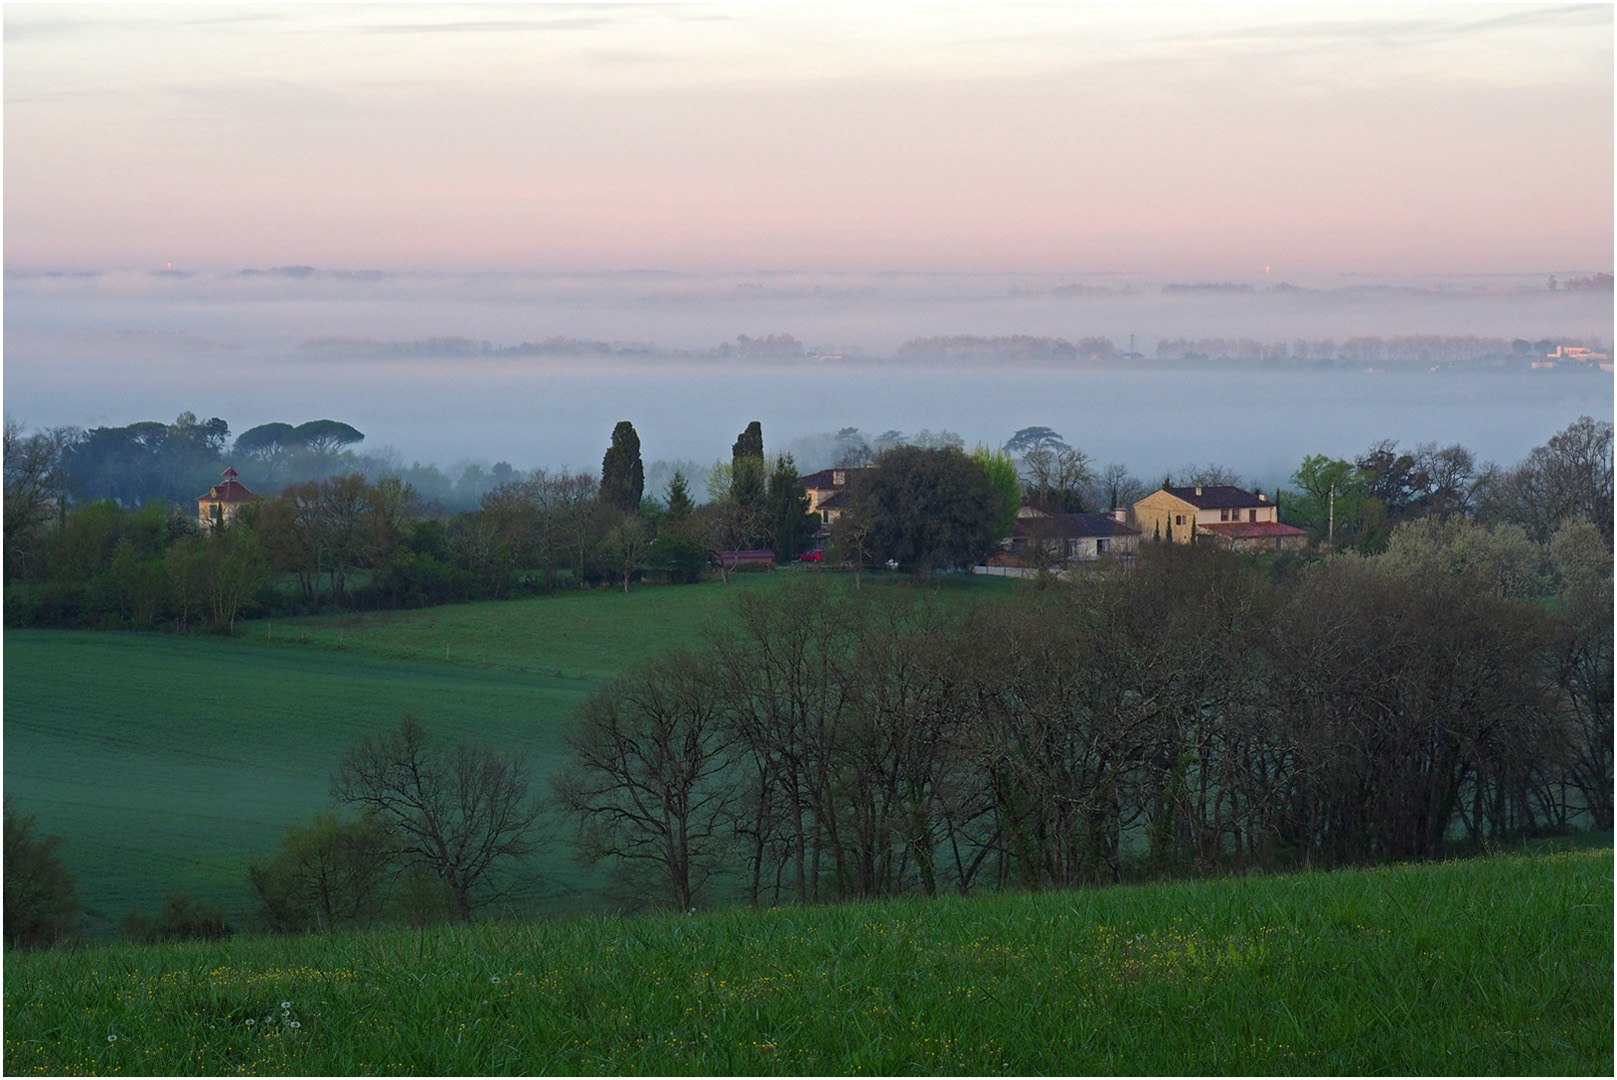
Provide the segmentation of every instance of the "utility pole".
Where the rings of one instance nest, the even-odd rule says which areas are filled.
[[[1336,492],[1336,486],[1333,482],[1330,489],[1329,506],[1329,520],[1328,543],[1330,547],[1334,550],[1334,500]]]

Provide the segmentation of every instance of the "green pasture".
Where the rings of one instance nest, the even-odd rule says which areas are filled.
[[[1610,1075],[1613,1067],[1612,854],[1610,850],[1063,892],[623,918],[608,917],[158,946],[117,946],[6,955],[4,1073],[371,1075],[950,1075]]]
[[[262,643],[312,645],[395,659],[469,665],[596,680],[604,679],[673,646],[695,646],[705,628],[728,617],[739,594],[754,589],[769,591],[813,575],[830,590],[854,591],[853,576],[793,566],[767,573],[734,573],[728,585],[718,580],[684,586],[637,585],[627,595],[619,590],[563,590],[545,597],[432,607],[414,610],[311,616],[244,624],[240,637]],[[1021,583],[1006,579],[971,575],[939,575],[926,580],[920,590],[944,606],[968,604],[985,597],[1009,594]],[[908,575],[866,575],[861,586],[866,591],[910,590]]]
[[[772,589],[804,572],[736,575],[730,583],[594,591],[408,611],[337,615],[242,623],[235,638],[162,634],[8,630],[4,634],[4,789],[19,811],[38,815],[38,832],[65,838],[58,854],[79,879],[81,896],[91,914],[114,921],[135,905],[148,912],[176,888],[242,916],[249,906],[243,871],[248,859],[273,853],[282,831],[328,805],[328,783],[344,749],[364,734],[395,725],[406,711],[418,715],[433,734],[525,753],[541,783],[561,761],[563,726],[586,692],[596,683],[675,644],[693,645],[745,589]],[[526,902],[538,911],[567,911],[588,903],[597,882],[570,861],[565,843],[557,838],[527,868]],[[936,580],[931,589],[951,604],[1004,591],[1005,581],[959,577]],[[866,579],[865,588],[906,588],[901,578]],[[852,578],[826,575],[830,587],[852,589]]]

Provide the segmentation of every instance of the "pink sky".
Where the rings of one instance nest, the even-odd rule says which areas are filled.
[[[5,261],[7,268],[234,268],[300,264],[345,268],[504,270],[1130,271],[1240,276],[1262,273],[1430,273],[1610,270],[1613,257],[1613,27],[1611,6],[947,7],[250,7],[229,5],[155,8],[5,6]]]

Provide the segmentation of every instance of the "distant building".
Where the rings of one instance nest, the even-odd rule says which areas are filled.
[[[849,484],[852,478],[866,469],[860,468],[830,468],[800,477],[796,484],[806,490],[810,500],[808,512],[820,514],[823,524],[828,526],[835,521],[846,507]]]
[[[1040,548],[1046,558],[1054,562],[1093,560],[1105,555],[1125,555],[1134,553],[1140,538],[1140,530],[1126,523],[1126,511],[1118,510],[1110,513],[1052,514],[1024,505],[1019,512],[1010,535],[1000,547],[1016,561],[1000,560],[1007,565],[1018,565],[1020,560],[1037,558]]]
[[[197,498],[198,508],[198,523],[204,532],[230,524],[243,505],[260,500],[260,496],[252,492],[237,480],[239,473],[228,465],[223,474],[223,482],[212,486],[207,493]]]
[[[1132,510],[1133,525],[1147,538],[1178,543],[1218,543],[1234,548],[1253,550],[1282,550],[1298,548],[1306,544],[1307,532],[1278,522],[1277,508],[1264,494],[1224,485],[1189,487],[1165,487],[1134,503]]]

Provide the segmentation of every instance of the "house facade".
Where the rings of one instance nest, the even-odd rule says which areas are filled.
[[[1109,513],[1053,514],[1025,504],[1020,510],[1010,535],[1000,546],[1014,560],[1031,561],[1039,557],[1056,562],[1095,560],[1103,556],[1124,556],[1132,554],[1137,548],[1141,532],[1126,521],[1127,511],[1120,510]]]
[[[1226,485],[1165,487],[1134,503],[1131,514],[1133,524],[1145,538],[1178,543],[1213,543],[1244,550],[1288,550],[1302,547],[1307,541],[1306,531],[1278,522],[1278,507],[1265,495]]]
[[[239,474],[233,467],[227,466],[221,483],[213,485],[208,492],[197,499],[198,508],[197,513],[199,527],[205,532],[230,524],[235,518],[241,507],[260,500],[260,496],[247,489],[237,478]]]
[[[809,497],[808,512],[821,514],[822,525],[831,525],[846,508],[849,485],[852,478],[865,471],[865,468],[830,468],[800,477],[796,485],[805,489]]]

